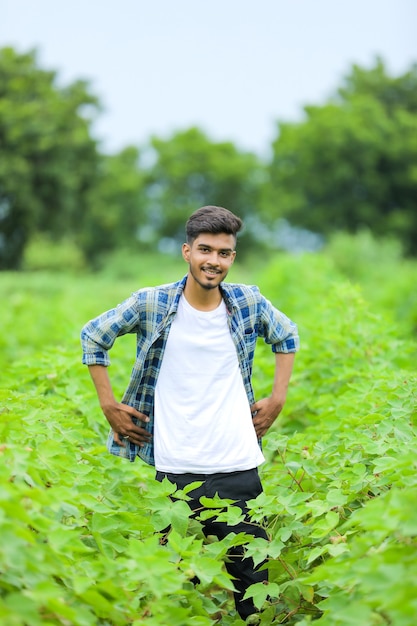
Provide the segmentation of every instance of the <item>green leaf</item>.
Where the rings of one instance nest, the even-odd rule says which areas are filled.
[[[279,585],[275,583],[255,583],[250,586],[245,593],[244,599],[253,598],[254,605],[260,610],[268,598],[278,598],[280,591]]]
[[[348,500],[348,496],[339,489],[330,489],[326,496],[326,500],[331,507],[337,507],[342,506],[346,504]]]

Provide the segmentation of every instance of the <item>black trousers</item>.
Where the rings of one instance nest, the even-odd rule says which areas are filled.
[[[188,473],[178,474],[166,473],[157,471],[156,479],[161,482],[165,477],[180,489],[195,481],[203,481],[202,485],[187,494],[192,498],[188,503],[192,510],[201,509],[200,497],[205,496],[210,498],[214,497],[216,493],[222,498],[235,500],[235,506],[239,506],[245,515],[245,520],[232,527],[226,523],[209,520],[202,522],[205,535],[216,535],[220,540],[232,532],[236,533],[244,532],[253,536],[268,539],[266,531],[261,525],[250,522],[247,512],[246,501],[255,498],[263,491],[257,468],[249,470],[227,473],[205,474],[196,474]],[[234,594],[236,609],[243,620],[257,611],[251,599],[242,600],[246,590],[251,584],[268,581],[268,575],[266,570],[258,571],[262,564],[255,568],[252,558],[245,557],[244,546],[236,546],[230,551],[226,565],[227,570],[234,579],[235,590]]]

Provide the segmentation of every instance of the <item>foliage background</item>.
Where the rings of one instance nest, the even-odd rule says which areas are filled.
[[[107,430],[87,374],[80,362],[79,330],[85,320],[122,299],[139,286],[176,279],[185,269],[179,259],[131,257],[130,276],[116,272],[85,275],[43,272],[1,274],[1,289],[9,306],[2,307],[1,470],[0,616],[7,624],[215,624],[240,624],[230,600],[230,582],[221,563],[224,554],[237,537],[225,542],[203,543],[197,523],[190,521],[186,502],[168,503],[169,487],[155,484],[152,470],[139,462],[133,464],[108,456],[104,446]],[[352,264],[364,287],[344,277],[335,252],[274,255],[268,263],[257,260],[235,266],[229,279],[258,283],[262,291],[299,323],[303,342],[284,415],[264,440],[267,462],[261,470],[266,493],[253,502],[254,521],[267,516],[271,543],[253,542],[248,548],[255,559],[269,558],[270,586],[251,590],[259,606],[265,606],[261,624],[309,624],[311,619],[323,624],[412,626],[416,608],[416,463],[415,459],[417,390],[415,372],[416,346],[407,323],[398,325],[398,284],[394,279],[385,283],[383,307],[380,284],[371,289],[373,262],[359,261],[356,242],[345,241],[343,260],[349,249]],[[116,393],[121,394],[134,357],[134,343],[129,335],[114,346],[112,372]],[[259,345],[254,380],[258,396],[270,392],[273,363],[267,348]],[[158,534],[170,521],[174,527],[167,547],[158,544]],[[417,268],[410,263],[408,292],[413,294]],[[389,263],[394,277],[399,275],[403,259]],[[231,505],[223,515],[235,520],[236,512]],[[196,573],[202,582],[194,588],[189,579]]]
[[[11,48],[0,49],[0,270],[27,267],[28,246],[40,239],[73,247],[76,261],[95,269],[101,267],[109,253],[120,249],[173,251],[182,240],[184,223],[191,211],[205,204],[222,204],[239,214],[247,223],[240,242],[241,255],[257,249],[317,249],[329,235],[339,232],[357,233],[368,228],[376,235],[396,237],[406,255],[415,256],[417,249],[417,101],[417,65],[398,77],[389,75],[381,58],[371,68],[351,67],[330,101],[321,106],[305,105],[303,121],[294,124],[278,121],[267,159],[241,150],[230,142],[214,141],[198,128],[186,128],[166,137],[153,136],[142,146],[127,146],[115,154],[104,154],[91,129],[100,112],[100,101],[84,80],[61,86],[56,71],[40,68],[35,51],[20,54]]]
[[[222,563],[227,550],[244,539],[234,535],[221,542],[203,542],[198,522],[190,520],[186,493],[174,504],[167,498],[171,487],[154,483],[152,469],[111,457],[104,450],[107,430],[87,374],[80,362],[79,331],[86,320],[123,299],[138,287],[177,279],[186,270],[177,252],[184,220],[194,206],[215,202],[240,211],[248,226],[239,243],[239,261],[229,279],[260,285],[262,292],[299,324],[302,342],[285,412],[265,439],[264,494],[251,503],[254,522],[267,517],[271,542],[252,541],[247,548],[257,562],[268,558],[270,585],[249,589],[262,612],[261,624],[356,626],[414,626],[417,604],[416,430],[417,384],[415,373],[417,314],[415,119],[415,67],[401,77],[388,77],[381,61],[369,70],[354,67],[333,100],[322,107],[307,107],[305,121],[292,126],[279,124],[268,164],[228,143],[215,143],[197,128],[186,129],[167,139],[151,137],[148,146],[128,146],[118,154],[104,156],[91,134],[90,123],[101,107],[84,82],[58,89],[55,73],[38,68],[35,53],[20,55],[9,49],[0,52],[0,293],[0,372],[0,621],[12,626],[63,625],[240,625],[231,602],[231,584]],[[133,337],[125,337],[113,349],[112,377],[117,395],[122,393],[134,356]],[[253,380],[258,396],[269,393],[273,367],[268,349],[259,344]],[[212,501],[213,513],[233,521],[238,513],[232,505]],[[159,545],[159,533],[170,522],[173,528],[167,546]]]

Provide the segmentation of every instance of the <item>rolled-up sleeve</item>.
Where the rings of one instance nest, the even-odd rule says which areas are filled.
[[[300,344],[297,326],[294,322],[283,313],[274,307],[266,298],[262,298],[262,330],[260,334],[264,337],[266,343],[271,344],[272,351],[276,353],[293,353],[299,351]]]
[[[137,302],[137,298],[133,295],[115,308],[114,308],[89,321],[82,329],[81,334],[82,356],[82,363],[86,365],[101,365],[106,366],[110,365],[109,351],[112,347],[117,337],[121,336],[128,333],[137,331],[139,320],[139,316]]]

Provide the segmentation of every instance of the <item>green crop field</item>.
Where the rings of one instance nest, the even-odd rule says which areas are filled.
[[[79,329],[90,318],[120,301],[141,286],[174,280],[186,270],[179,261],[139,258],[124,275],[108,273],[76,275],[49,272],[0,273],[1,308],[0,373],[0,623],[9,626],[90,626],[94,625],[203,626],[219,623],[229,626],[242,624],[234,612],[231,597],[232,584],[222,562],[228,549],[243,540],[235,534],[220,542],[203,540],[198,520],[190,520],[186,493],[174,503],[167,497],[172,487],[154,482],[152,469],[138,461],[133,464],[109,455],[104,448],[108,429],[100,410],[86,368],[81,365]],[[250,504],[254,520],[267,520],[271,541],[253,540],[246,549],[258,563],[268,558],[270,585],[252,586],[249,592],[263,611],[260,623],[305,626],[313,622],[321,626],[414,626],[417,613],[417,486],[416,267],[382,257],[361,268],[352,261],[349,280],[340,247],[330,255],[279,256],[262,266],[259,261],[234,268],[229,280],[257,282],[266,296],[298,323],[302,341],[285,410],[263,442],[267,461],[261,469],[265,492]],[[113,349],[111,375],[117,394],[122,394],[134,357],[134,337],[123,337]],[[270,393],[274,362],[266,346],[259,344],[254,377],[257,398]],[[239,513],[233,505],[212,501],[213,513],[233,523]],[[159,532],[171,523],[169,542],[161,546]],[[195,587],[191,581],[196,574],[200,581]]]

